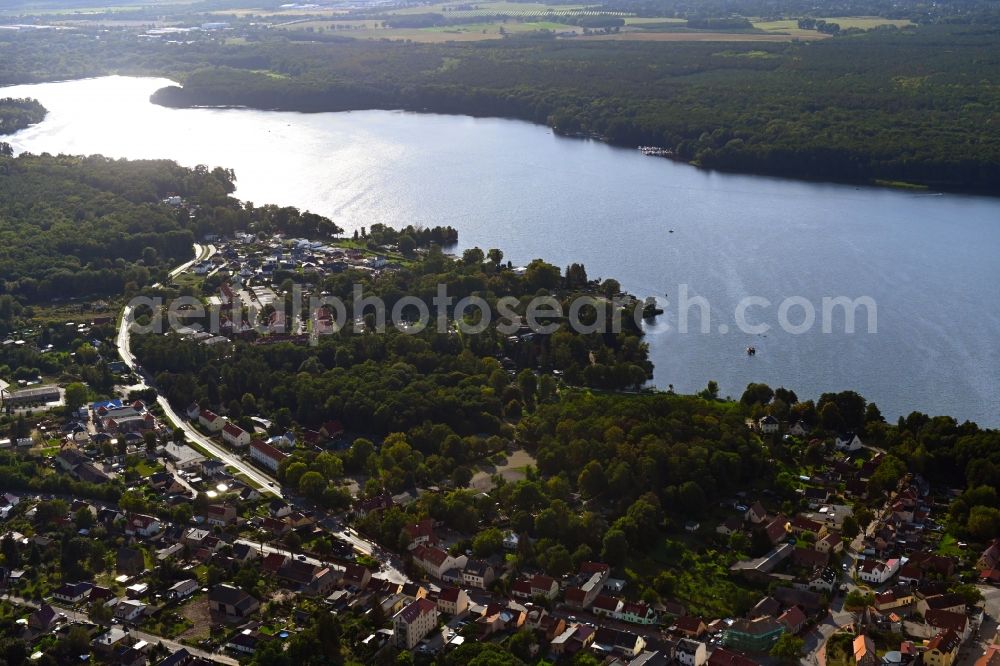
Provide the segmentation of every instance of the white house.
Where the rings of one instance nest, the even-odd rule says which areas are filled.
[[[159,520],[151,516],[140,514],[134,514],[128,518],[125,528],[125,533],[130,536],[137,536],[147,538],[157,535],[162,531],[163,527]]]
[[[702,642],[687,638],[681,638],[677,643],[675,653],[677,660],[684,666],[702,666],[708,660],[706,644]]]
[[[128,599],[120,602],[114,611],[114,616],[118,619],[125,622],[133,622],[143,615],[148,605],[136,600]]]
[[[437,607],[434,602],[427,599],[417,599],[394,616],[393,623],[396,646],[403,649],[411,650],[428,634],[436,627],[438,614]]]
[[[412,551],[413,563],[433,577],[440,579],[444,573],[452,569],[464,569],[469,559],[464,555],[454,557],[445,551],[437,547],[419,546]]]
[[[222,430],[222,436],[224,441],[234,448],[243,448],[250,444],[251,438],[251,434],[231,422],[227,422]]]
[[[777,418],[771,415],[767,415],[758,420],[758,430],[764,434],[770,434],[777,433],[780,428],[780,423]]]
[[[199,585],[197,581],[193,579],[187,579],[179,582],[170,587],[167,592],[167,598],[173,600],[183,599],[193,594],[199,589]]]
[[[799,437],[803,437],[808,435],[810,431],[809,426],[804,422],[800,420],[795,423],[788,429],[788,433],[794,436]]]
[[[209,410],[200,410],[198,417],[198,423],[210,432],[213,433],[217,433],[221,431],[225,425],[225,420],[221,417]]]
[[[874,559],[866,559],[858,571],[858,576],[863,581],[875,585],[881,585],[891,578],[900,569],[900,560],[894,558],[884,562]]]
[[[838,435],[835,441],[836,448],[842,451],[853,452],[863,448],[863,443],[859,436],[853,432],[849,432]]]
[[[168,442],[164,448],[165,454],[174,462],[175,466],[178,470],[187,470],[201,465],[205,458],[194,449],[184,444],[179,444],[172,442]]]
[[[277,471],[279,465],[288,455],[262,441],[256,440],[252,440],[249,445],[249,451],[251,459],[272,471]]]

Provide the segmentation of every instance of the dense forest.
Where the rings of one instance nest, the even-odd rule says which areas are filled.
[[[12,134],[42,121],[46,115],[46,110],[36,99],[25,99],[4,98],[0,100],[0,135]]]
[[[154,99],[163,105],[236,105],[306,111],[388,108],[512,117],[549,125],[566,134],[600,137],[618,145],[660,145],[673,149],[678,158],[709,168],[853,182],[901,181],[941,188],[996,192],[1000,177],[1000,134],[983,130],[997,124],[1000,31],[991,27],[932,25],[909,30],[882,30],[806,43],[676,43],[590,42],[533,38],[474,43],[424,44],[356,41],[329,35],[279,37],[270,31],[238,45],[202,40],[179,49],[160,43],[142,43],[127,34],[110,33],[99,40],[50,34],[0,35],[0,84],[68,78],[108,73],[164,74],[184,83],[158,92]]]
[[[888,180],[994,191],[1000,181],[1000,141],[981,131],[997,121],[996,82],[1000,74],[995,54],[1000,34],[927,27],[917,35],[906,31],[841,38],[814,44],[783,44],[720,48],[712,44],[587,44],[555,42],[490,45],[412,45],[300,44],[292,66],[287,45],[263,44],[256,50],[268,69],[297,76],[275,77],[230,66],[197,70],[184,80],[184,88],[168,88],[155,95],[156,101],[167,105],[230,104],[309,110],[397,106],[446,112],[510,116],[546,123],[564,133],[598,136],[620,145],[661,145],[674,149],[680,158],[711,168],[847,181]]]
[[[207,233],[228,233],[249,228],[262,232],[280,230],[299,235],[326,236],[341,231],[327,219],[290,208],[243,206],[228,196],[234,189],[235,174],[226,169],[185,169],[169,161],[124,161],[100,157],[4,156],[0,150],[0,241],[5,249],[0,255],[0,293],[9,294],[24,302],[93,295],[117,295],[162,280],[168,270],[190,256],[193,241]],[[176,208],[161,202],[168,195],[180,195],[188,204]]]

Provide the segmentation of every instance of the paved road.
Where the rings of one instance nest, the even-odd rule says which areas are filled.
[[[260,486],[262,493],[269,493],[282,498],[282,491],[277,481],[235,454],[220,446],[197,431],[187,420],[177,413],[163,396],[157,396],[157,402],[172,425],[184,431],[185,435],[215,458],[238,470],[249,479]],[[133,306],[126,306],[120,321],[117,342],[120,358],[140,379],[138,387],[152,386],[151,380],[138,365],[131,351],[129,329],[133,315]],[[196,262],[208,258],[216,251],[214,246],[202,246],[194,244],[195,258],[171,271],[171,276],[175,276]]]
[[[211,653],[158,636],[137,630],[133,628],[128,628],[131,635],[136,638],[147,642],[153,645],[161,643],[173,652],[183,648],[193,655],[231,666],[239,666],[239,662],[235,659],[215,653]],[[90,622],[87,614],[49,602],[53,609],[66,615],[67,619],[76,622]],[[7,596],[6,600],[13,604],[28,608],[36,609],[41,605],[37,602],[17,597]]]

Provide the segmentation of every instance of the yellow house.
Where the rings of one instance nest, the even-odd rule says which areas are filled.
[[[928,666],[951,666],[957,654],[961,641],[960,637],[951,629],[939,633],[930,640],[924,653],[924,663]]]

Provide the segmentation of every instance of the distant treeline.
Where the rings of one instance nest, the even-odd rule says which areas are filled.
[[[1000,45],[1000,36],[995,31],[929,27],[917,31],[859,35],[810,44],[730,45],[721,53],[717,44],[613,44],[564,41],[431,45],[335,43],[310,45],[262,44],[253,48],[255,69],[302,72],[299,76],[277,77],[235,66],[200,68],[186,78],[184,87],[160,90],[153,100],[173,107],[220,104],[307,111],[391,108],[518,118],[546,124],[564,133],[598,136],[618,145],[661,145],[672,148],[679,158],[710,168],[849,182],[904,181],[940,188],[1000,192],[1000,137],[982,130],[996,122],[995,109],[1000,107],[1000,66],[992,55]]]
[[[651,43],[512,39],[473,43],[421,44],[358,41],[330,36],[326,42],[290,42],[282,36],[260,35],[260,41],[228,46],[205,42],[178,49],[162,44],[139,44],[125,36],[103,35],[100,41],[49,35],[0,36],[14,42],[0,68],[0,84],[41,78],[62,79],[112,72],[170,75],[185,85],[160,90],[153,99],[166,106],[231,105],[310,112],[379,108],[517,118],[549,125],[561,133],[600,137],[618,145],[662,145],[683,159],[708,168],[850,182],[897,181],[944,189],[966,189],[1000,194],[1000,134],[987,130],[997,124],[996,108],[1000,108],[1000,30],[988,27],[933,25],[911,30],[879,31],[806,43],[729,43],[723,51],[717,43]]]
[[[9,98],[1,98],[0,103],[0,135],[12,134],[40,122],[45,118],[47,111],[37,100],[26,98],[21,99]]]

